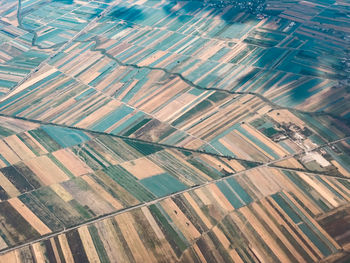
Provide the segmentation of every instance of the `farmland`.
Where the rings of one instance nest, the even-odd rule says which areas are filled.
[[[31,72],[37,68],[42,62],[47,61],[52,54],[84,28],[90,20],[100,14],[107,5],[96,3],[95,5],[80,1],[79,3],[70,5],[65,5],[56,0],[51,3],[42,0],[26,1],[20,1],[2,1],[1,18],[1,36],[0,47],[1,65],[0,72],[1,76],[0,89],[0,95],[3,95],[20,83],[27,79]]]
[[[349,260],[350,240],[348,233],[350,213],[350,119],[349,86],[350,4],[343,0],[305,1],[266,0],[254,5],[246,5],[236,1],[179,1],[157,0],[49,0],[0,1],[0,262],[345,262]]]

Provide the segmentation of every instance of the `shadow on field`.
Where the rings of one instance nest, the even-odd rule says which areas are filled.
[[[206,0],[184,1],[179,1],[171,0],[168,4],[163,7],[163,10],[170,14],[170,16],[177,17],[180,21],[186,18],[186,14],[192,14],[205,9],[210,15],[219,16],[228,23],[238,23],[232,20],[236,14],[244,11],[248,14],[242,23],[251,20],[255,20],[257,15],[263,13],[265,8],[265,0],[253,0],[249,1],[245,0],[223,0],[219,1],[215,0]],[[173,12],[173,9],[177,4],[181,4],[182,8],[175,12]]]
[[[145,17],[141,9],[138,8],[133,6],[129,7],[121,6],[116,6],[113,10],[108,16],[111,17],[124,20],[130,22],[139,21],[145,18]]]

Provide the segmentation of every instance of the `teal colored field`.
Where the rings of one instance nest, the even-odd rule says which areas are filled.
[[[59,144],[63,147],[70,147],[75,145],[80,144],[90,139],[91,138],[84,133],[84,132],[61,127],[50,126],[48,125],[46,126],[42,126],[41,128],[48,134]]]
[[[180,191],[187,189],[188,187],[176,179],[172,176],[166,173],[154,176],[140,180],[140,183],[143,185],[158,197],[166,196],[166,195]]]

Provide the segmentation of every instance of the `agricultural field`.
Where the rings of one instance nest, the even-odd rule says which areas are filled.
[[[0,0],[0,262],[297,262],[348,262],[350,250],[350,95],[350,3],[345,0],[252,0],[250,5],[243,1],[98,0]]]
[[[1,1],[0,30],[0,97],[6,94],[18,84],[23,82],[40,64],[48,60],[52,54],[73,38],[76,34],[83,30],[91,20],[98,16],[102,11],[108,7],[107,3],[92,2],[86,1],[77,1],[77,3],[65,4],[66,1],[20,0],[14,1],[11,0]]]
[[[254,262],[261,259],[284,262],[312,262],[324,259],[342,257],[340,246],[337,242],[332,231],[327,232],[322,226],[327,224],[327,218],[318,218],[323,214],[340,208],[349,201],[349,181],[330,178],[299,172],[293,172],[272,168],[259,168],[192,190],[187,191],[174,196],[136,207],[130,211],[122,212],[104,219],[69,228],[46,240],[26,246],[3,255],[3,260],[14,258],[19,260],[28,259],[52,260],[95,261],[107,262],[116,260],[140,262],[142,258],[148,262],[165,261],[196,262]],[[340,244],[348,244],[345,238]]]
[[[150,202],[159,198],[200,185],[213,181],[258,165],[257,163],[201,153],[169,148],[138,141],[101,134],[90,133],[58,126],[34,124],[30,122],[2,117],[1,138],[0,171],[1,203],[4,207],[1,213],[4,223],[1,228],[3,248],[34,239],[41,235],[45,235],[122,210],[126,208]],[[32,230],[31,232],[15,228],[17,224]]]

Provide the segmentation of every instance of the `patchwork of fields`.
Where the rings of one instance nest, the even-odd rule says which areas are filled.
[[[74,37],[87,26],[89,22],[103,12],[108,6],[106,3],[85,1],[70,2],[72,4],[66,4],[70,1],[54,1],[50,2],[41,0],[5,0],[0,2],[1,7],[0,24],[0,97],[4,95],[20,83],[27,79],[31,72],[36,70],[39,65],[49,59],[52,54],[57,51]]]
[[[266,0],[263,11],[255,12],[243,6],[219,6],[199,1],[139,0],[0,0],[0,262],[345,262],[350,259],[350,118],[349,89],[350,3],[343,0]]]

